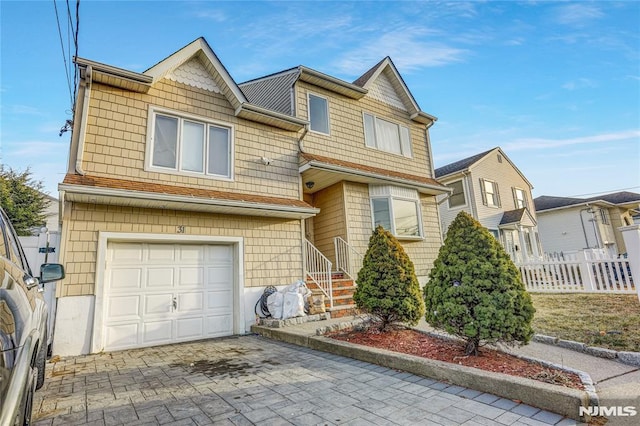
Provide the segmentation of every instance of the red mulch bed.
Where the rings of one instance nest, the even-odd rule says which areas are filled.
[[[476,368],[489,371],[527,378],[572,388],[583,390],[584,388],[578,375],[525,360],[485,347],[481,348],[479,356],[464,356],[464,346],[453,341],[440,338],[410,329],[398,329],[382,332],[373,327],[365,331],[340,331],[327,334],[331,338],[352,343],[389,350],[393,351]]]

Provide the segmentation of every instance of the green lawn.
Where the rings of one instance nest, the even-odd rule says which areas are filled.
[[[532,294],[532,299],[536,311],[533,322],[533,327],[536,333],[542,334],[585,343],[591,346],[596,346],[616,350],[640,352],[640,302],[637,295],[587,294]]]

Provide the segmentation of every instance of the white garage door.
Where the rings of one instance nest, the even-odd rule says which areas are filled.
[[[233,334],[233,248],[229,245],[159,244],[127,242],[109,242],[107,248],[104,302],[104,324],[103,337],[105,350],[113,350],[149,346],[229,335]]]

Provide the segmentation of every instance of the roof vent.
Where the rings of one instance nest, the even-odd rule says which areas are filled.
[[[501,154],[498,154],[497,157],[498,162],[501,163],[502,163],[503,158]]]

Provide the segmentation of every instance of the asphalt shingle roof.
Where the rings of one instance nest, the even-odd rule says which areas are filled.
[[[587,198],[563,197],[547,196],[541,196],[534,199],[534,203],[536,211],[540,211],[563,207],[590,202],[601,201],[605,201],[614,204],[624,204],[634,202],[640,203],[640,194],[625,191],[613,193]]]
[[[435,174],[436,178],[454,173],[466,169],[473,164],[478,161],[490,152],[497,148],[493,148],[486,151],[464,159],[446,165],[439,168],[435,169]]]

